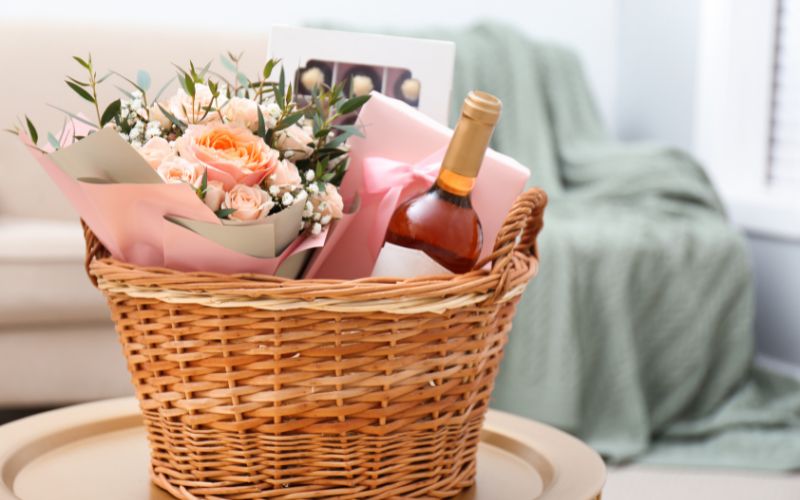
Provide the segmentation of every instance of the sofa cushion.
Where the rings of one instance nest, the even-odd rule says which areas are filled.
[[[102,295],[93,287],[87,277],[83,267],[84,253],[83,234],[78,220],[66,221],[9,217],[0,217],[0,283],[4,283],[0,290],[0,335],[7,325],[38,325],[72,323],[110,323],[109,314]]]
[[[41,326],[0,328],[0,408],[51,406],[133,394],[125,359],[111,323],[90,325],[49,325]]]

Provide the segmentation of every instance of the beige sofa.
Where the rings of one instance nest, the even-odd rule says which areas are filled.
[[[15,136],[0,134],[0,324],[0,408],[54,405],[132,393],[124,361],[101,294],[92,287],[83,270],[84,245],[77,215]],[[132,76],[141,68],[150,70],[155,90],[176,74],[171,62],[186,64],[189,58],[202,65],[213,58],[219,69],[219,55],[225,51],[245,51],[244,70],[252,74],[265,60],[269,23],[258,33],[184,31],[126,24],[122,26],[35,24],[16,25],[0,20],[0,60],[6,70],[0,79],[0,128],[6,128],[27,113],[36,123],[42,136],[46,131],[59,132],[64,115],[45,104],[91,113],[91,108],[63,84],[65,74],[82,78],[81,69],[70,57],[91,52],[100,77],[106,68]],[[101,98],[108,102],[120,96],[110,79],[101,90]]]

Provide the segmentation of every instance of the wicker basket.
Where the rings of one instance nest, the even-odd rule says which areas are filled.
[[[398,280],[375,278],[347,281],[325,280],[289,280],[268,276],[178,272],[160,268],[144,268],[114,260],[86,227],[87,267],[94,283],[106,295],[143,413],[151,448],[151,477],[156,484],[178,498],[197,499],[451,497],[474,483],[476,446],[518,298],[537,269],[536,244],[547,196],[536,188],[519,196],[498,236],[494,253],[467,274]],[[491,271],[482,269],[491,260]]]

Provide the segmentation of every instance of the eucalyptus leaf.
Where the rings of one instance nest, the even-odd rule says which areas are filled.
[[[358,109],[369,100],[370,96],[368,95],[361,96],[356,96],[346,100],[338,108],[338,112],[343,115],[347,114],[354,111]]]
[[[115,72],[111,71],[107,73],[104,76],[97,80],[96,79],[96,84],[100,84],[102,83],[111,76],[115,74],[113,73]]]
[[[285,106],[286,102],[285,85],[285,73],[283,67],[281,68],[279,79],[278,86],[276,90],[276,100],[282,111]]]
[[[236,209],[223,208],[216,211],[215,213],[219,218],[223,219],[228,217],[235,212],[236,212]]]
[[[200,187],[196,189],[198,195],[201,199],[205,199],[206,193],[207,193],[208,181],[207,169],[204,169]]]
[[[88,87],[91,85],[87,82],[80,81],[72,77],[68,76],[67,75],[67,79],[78,85],[82,87]]]
[[[93,96],[88,92],[80,86],[68,80],[64,82],[82,98],[94,104],[95,100]]]
[[[239,72],[236,76],[237,80],[241,86],[245,87],[249,87],[250,85],[250,81],[244,73]]]
[[[168,119],[177,127],[182,131],[185,131],[187,127],[187,124],[183,122],[168,111],[164,107],[159,104],[157,104],[158,107],[164,115]]]
[[[288,115],[276,125],[275,130],[282,130],[287,128],[293,125],[299,121],[304,115],[303,111],[297,111],[299,112],[292,113]]]
[[[274,68],[278,63],[280,59],[270,59],[265,65],[262,73],[263,77],[265,80],[269,78]]]
[[[75,120],[85,124],[93,127],[97,127],[97,124],[93,123],[82,117],[74,113],[64,109],[51,104],[47,104],[47,106],[62,112],[71,118]]]
[[[73,59],[79,63],[82,66],[88,70],[91,71],[91,65],[82,58],[77,56],[73,56]]]
[[[104,126],[113,119],[120,113],[121,105],[121,100],[117,99],[108,105],[101,116],[100,125],[102,127]]]
[[[147,91],[140,86],[139,86],[137,82],[135,82],[124,75],[116,71],[111,70],[111,73],[125,80],[144,95]]]
[[[210,68],[213,61],[214,60],[210,60],[200,71],[198,76],[203,79],[204,79]]]
[[[139,70],[137,73],[137,77],[136,81],[138,86],[145,91],[149,89],[151,84],[151,76],[147,71],[143,70]]]
[[[334,128],[358,137],[364,137],[363,130],[361,126],[355,125],[333,125]]]
[[[334,149],[337,148],[350,138],[353,134],[349,132],[343,132],[334,138],[326,144],[326,148],[330,148]]]
[[[220,60],[223,66],[230,71],[235,72],[237,71],[236,66],[231,60],[223,55],[220,55]]]
[[[61,146],[58,140],[52,133],[48,132],[47,137],[48,143],[52,146],[54,150],[58,150]]]
[[[32,141],[34,144],[38,144],[38,140],[39,138],[38,133],[36,129],[31,121],[28,117],[27,114],[25,117],[26,123],[30,137]]]
[[[191,75],[187,74],[184,74],[184,81],[186,90],[189,95],[194,98],[196,94],[195,82]]]
[[[266,126],[264,117],[260,106],[256,106],[258,119],[258,131],[257,133],[259,137],[265,137],[266,133]]]

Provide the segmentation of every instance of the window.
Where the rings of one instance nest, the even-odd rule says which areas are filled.
[[[772,108],[769,177],[769,183],[781,186],[800,188],[800,0],[779,0],[776,23],[774,79]]]

